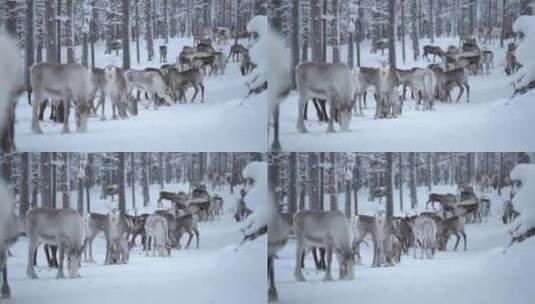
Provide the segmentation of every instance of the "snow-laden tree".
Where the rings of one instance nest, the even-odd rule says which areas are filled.
[[[535,64],[532,53],[535,46],[535,16],[522,16],[517,19],[513,26],[514,33],[521,33],[522,39],[517,48],[515,54],[519,62],[523,65],[514,76],[513,81],[513,86],[516,92],[524,92],[535,87]]]
[[[533,199],[535,196],[535,164],[519,164],[511,171],[510,176],[511,180],[520,182],[519,188],[513,198],[512,202],[516,209],[520,212],[520,216],[513,221],[514,227],[511,233],[512,233],[513,241],[521,241],[535,234],[535,206]]]

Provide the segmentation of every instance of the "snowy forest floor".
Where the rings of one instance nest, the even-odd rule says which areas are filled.
[[[71,134],[61,134],[61,125],[48,120],[49,107],[45,113],[45,120],[41,124],[44,135],[34,134],[30,130],[32,115],[31,107],[28,103],[26,94],[20,97],[16,111],[15,141],[19,151],[74,151],[86,152],[97,151],[106,152],[137,151],[142,152],[163,151],[215,151],[265,151],[267,142],[266,133],[267,109],[265,103],[265,94],[255,95],[244,101],[248,91],[245,85],[247,78],[239,74],[239,62],[229,62],[224,75],[208,76],[204,77],[205,91],[205,104],[200,103],[200,91],[194,104],[175,104],[170,107],[163,106],[156,110],[151,107],[147,109],[140,104],[138,116],[131,116],[125,120],[111,120],[111,102],[106,102],[106,121],[100,121],[100,116],[90,118],[87,134],[75,133],[74,111],[71,111]],[[132,69],[142,69],[148,67],[159,67],[157,51],[153,61],[148,63],[145,42],[140,40],[140,64],[136,64],[135,44],[130,44]],[[97,43],[95,65],[102,68],[107,65],[122,66],[122,50],[117,57],[114,53],[110,55],[104,55],[104,45]],[[183,45],[192,45],[192,39],[182,38],[169,39],[168,50],[168,63],[174,63]],[[230,43],[221,47],[224,54],[228,56]],[[163,43],[163,39],[159,39],[154,41],[155,49]],[[193,97],[193,89],[186,92],[188,101]],[[239,41],[247,46],[247,40]]]
[[[47,268],[43,251],[39,249],[37,273],[39,280],[29,280],[25,274],[27,262],[27,238],[21,237],[11,250],[14,256],[7,260],[14,303],[170,303],[174,302],[195,303],[266,303],[266,236],[245,244],[238,251],[234,250],[241,240],[240,224],[235,222],[230,211],[234,205],[236,199],[228,190],[215,192],[224,198],[226,213],[219,220],[199,223],[200,237],[200,250],[195,249],[193,240],[190,249],[172,251],[171,257],[148,257],[142,252],[139,237],[136,246],[132,251],[128,265],[104,266],[105,248],[104,234],[100,233],[93,244],[96,264],[83,263],[80,272],[82,279],[55,280],[56,270]],[[103,212],[113,205],[106,201],[93,199],[99,197],[95,188],[92,203],[95,212]],[[152,204],[138,212],[154,210],[159,187],[154,184],[151,189]],[[176,191],[176,188],[185,189],[186,185],[166,186],[166,190]],[[130,194],[127,194],[127,209],[131,206]],[[181,242],[184,246],[188,236],[182,236]],[[140,202],[142,192],[136,194]]]
[[[298,94],[294,91],[281,107],[281,143],[284,150],[313,152],[312,151],[380,151],[492,151],[531,150],[535,149],[535,141],[530,131],[534,128],[535,104],[532,102],[535,94],[531,92],[523,96],[510,100],[513,93],[510,78],[506,76],[503,68],[506,52],[497,44],[480,46],[487,47],[494,52],[494,68],[489,75],[469,76],[469,83],[471,90],[470,103],[466,103],[466,94],[462,97],[459,103],[446,104],[441,102],[435,103],[435,110],[431,112],[425,111],[416,111],[414,101],[408,99],[403,108],[403,113],[399,118],[377,120],[373,119],[375,112],[375,102],[372,94],[368,93],[368,102],[364,117],[354,117],[351,123],[351,132],[331,134],[326,133],[327,124],[318,122],[314,108],[310,103],[308,110],[310,120],[306,124],[309,133],[301,134],[296,130],[297,117]],[[426,67],[430,63],[425,60],[413,61],[410,40],[407,40],[407,64],[402,63],[400,42],[396,44],[398,68]],[[382,56],[378,54],[371,54],[369,41],[362,45],[362,66],[378,66],[381,61],[387,61],[388,51]],[[446,49],[449,44],[458,45],[458,39],[450,38],[436,39],[434,44]],[[341,60],[347,59],[347,46],[341,48]],[[420,47],[431,43],[425,39],[420,42]],[[459,90],[455,88],[452,97],[456,98]]]
[[[503,250],[510,240],[507,230],[511,227],[501,223],[502,199],[495,193],[486,194],[492,201],[492,215],[485,224],[466,224],[467,242],[467,251],[462,251],[462,241],[459,246],[460,250],[453,251],[454,242],[451,238],[446,251],[437,253],[432,260],[413,259],[411,249],[408,256],[402,256],[401,263],[393,267],[371,268],[373,250],[364,246],[360,246],[364,264],[355,266],[355,279],[351,281],[338,281],[338,261],[333,258],[333,272],[334,282],[323,282],[324,272],[315,271],[311,254],[307,255],[305,274],[306,282],[297,282],[293,275],[295,263],[295,240],[290,240],[288,244],[278,255],[280,259],[275,260],[275,271],[280,303],[353,303],[358,302],[387,303],[467,303],[515,303],[524,304],[531,303],[535,293],[529,282],[535,273],[533,253],[535,249],[535,238],[514,246],[503,254]],[[374,214],[377,204],[366,201],[367,195],[362,190],[359,194],[359,214]],[[419,205],[425,205],[428,193],[426,188],[418,188]],[[455,192],[454,187],[440,186],[434,188],[433,192],[440,193]],[[395,194],[395,213],[400,215],[398,199]],[[409,202],[407,192],[403,201]]]

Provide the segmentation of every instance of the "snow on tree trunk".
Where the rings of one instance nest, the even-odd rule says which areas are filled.
[[[149,0],[145,2],[145,24],[146,28],[145,35],[146,43],[147,47],[148,61],[152,61],[154,57],[154,49],[153,36],[152,19],[152,17],[153,19],[151,6],[152,6],[151,2],[153,1]]]
[[[320,4],[321,0],[310,0],[311,11],[312,29],[311,35],[312,39],[312,61],[322,61],[322,35],[321,12],[321,8]]]
[[[297,189],[298,191],[297,184],[297,153],[290,153],[289,160],[289,164],[288,168],[289,172],[288,177],[288,213],[294,214],[297,210]]]
[[[73,63],[75,62],[74,53],[74,39],[73,22],[74,16],[73,5],[73,1],[71,0],[66,0],[66,7],[67,17],[65,21],[65,32],[66,38],[65,43],[67,47],[67,52],[68,56],[67,61],[69,63]]]
[[[126,189],[125,185],[126,157],[126,153],[120,152],[117,154],[119,160],[118,175],[118,198],[119,202],[118,207],[121,212],[121,213],[125,214],[126,210]]]
[[[393,216],[393,152],[387,152],[386,155],[386,175],[385,173],[386,181],[386,216],[391,217]]]
[[[337,194],[338,194],[336,173],[337,153],[333,152],[329,152],[329,156],[328,179],[329,198],[330,206],[330,210],[338,210],[338,205]]]
[[[340,61],[340,56],[339,54],[340,52],[339,47],[340,49],[339,28],[339,19],[338,21],[339,15],[339,9],[340,9],[338,0],[332,0],[332,9],[333,17],[331,21],[331,39],[331,43],[333,55],[332,61],[336,63]]]
[[[56,34],[56,30],[55,13],[54,4],[55,0],[47,0],[45,3],[45,17],[47,38],[46,41],[46,61],[49,63],[56,63],[57,59]]]
[[[389,42],[389,64],[391,68],[396,68],[396,55],[395,40],[396,18],[395,14],[396,10],[395,11],[396,5],[396,0],[389,0],[389,28],[388,32]]]
[[[412,209],[416,208],[418,204],[417,200],[416,183],[416,161],[415,152],[409,152],[409,186],[410,190],[411,208]]]
[[[143,204],[144,207],[148,206],[149,202],[150,202],[149,189],[148,165],[148,153],[141,153],[142,165],[141,169],[142,181]]]
[[[418,21],[417,14],[418,16],[417,2],[418,1],[414,0],[413,1],[411,8],[412,22],[411,20],[412,27],[411,31],[412,31],[411,35],[413,52],[413,58],[415,61],[419,58],[420,54],[419,46],[418,25]]]
[[[70,166],[70,153],[67,152],[62,155],[63,160],[61,176],[62,176],[62,198],[63,208],[70,208],[70,176],[69,172]]]
[[[23,219],[27,211],[28,211],[30,202],[30,171],[31,167],[30,158],[30,153],[26,152],[21,153],[21,160],[22,174],[20,184],[21,188],[20,193],[20,197],[19,214]]]
[[[130,69],[130,42],[129,29],[130,31],[129,21],[130,17],[129,12],[129,6],[130,0],[122,0],[122,27],[121,32],[123,52],[123,69]]]
[[[519,164],[511,171],[510,176],[511,180],[516,181],[520,181],[521,185],[516,191],[512,200],[512,202],[516,210],[520,212],[520,216],[513,221],[514,228],[512,231],[512,238],[524,238],[533,235],[535,227],[535,205],[532,200],[535,196],[535,164]]]

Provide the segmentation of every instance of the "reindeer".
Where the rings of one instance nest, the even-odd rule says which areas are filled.
[[[386,40],[378,40],[373,44],[372,53],[377,53],[377,50],[381,50],[381,55],[384,55],[384,50],[388,48],[388,41]]]
[[[439,98],[444,101],[447,99],[452,103],[450,92],[453,86],[457,86],[460,90],[460,92],[456,102],[458,102],[463,94],[466,87],[467,97],[466,101],[469,102],[470,94],[470,87],[468,83],[468,76],[465,72],[463,68],[457,68],[453,70],[445,72],[445,71],[438,67],[432,69],[436,76],[437,80],[437,85],[439,93]]]
[[[213,54],[215,58],[213,65],[214,71],[215,74],[219,74],[224,75],[226,67],[227,61],[224,56],[223,53],[219,52],[216,52]]]
[[[162,200],[168,200],[174,203],[177,201],[178,201],[178,194],[173,192],[164,191],[160,191],[159,196],[157,203],[158,208],[163,208]]]
[[[27,275],[29,279],[37,279],[34,268],[34,256],[36,251],[40,244],[45,242],[49,244],[57,245],[59,249],[59,265],[56,279],[64,279],[65,277],[63,270],[65,256],[67,254],[69,274],[70,278],[79,278],[80,276],[78,269],[84,241],[83,238],[83,224],[81,216],[75,211],[71,209],[36,208],[29,210],[26,216],[26,229],[29,240]]]
[[[212,196],[212,208],[214,215],[218,217],[219,218],[223,213],[223,198],[217,195],[216,194],[213,198]]]
[[[437,234],[437,228],[434,220],[426,216],[419,216],[415,218],[413,226],[414,240],[413,253],[413,257],[416,258],[416,253],[418,245],[421,250],[421,258],[424,258],[424,253],[426,258],[431,258],[434,256],[435,250],[437,247],[437,242],[436,238]]]
[[[200,88],[201,94],[201,103],[204,103],[204,92],[205,88],[203,82],[203,77],[201,72],[197,69],[191,69],[186,71],[180,72],[173,68],[171,68],[168,75],[169,79],[169,85],[171,89],[178,98],[180,100],[183,102],[187,102],[185,92],[189,87],[193,87],[195,91],[193,96],[190,102],[193,103]]]
[[[128,102],[128,90],[127,81],[123,70],[112,66],[106,66],[104,69],[106,79],[105,92],[110,98],[112,102],[112,119],[117,119],[117,112],[122,119],[129,117],[127,114]],[[104,105],[102,105],[102,113],[101,120],[105,120],[104,111]]]
[[[378,97],[377,102],[376,110],[375,119],[388,118],[394,118],[401,113],[401,106],[397,100],[397,94],[395,94],[395,89],[397,88],[399,81],[398,77],[394,69],[392,69],[386,65],[379,69],[378,74],[376,89]]]
[[[235,217],[236,222],[240,222],[245,220],[252,212],[249,208],[248,209],[245,202],[242,198],[238,201],[238,205],[236,209],[234,217]]]
[[[182,68],[183,70],[185,65],[190,66],[191,66],[191,56],[194,52],[194,50],[192,47],[188,46],[184,46],[179,54],[179,56],[177,59],[177,64],[179,64]]]
[[[164,99],[167,104],[171,104],[171,97],[167,93],[167,87],[164,78],[162,74],[159,70],[129,70],[124,73],[130,85],[130,94],[134,88],[147,92],[151,95],[151,99],[153,100],[153,105],[154,109],[157,109],[157,98],[160,97]]]
[[[486,73],[486,74],[490,74],[492,68],[493,70],[494,66],[494,55],[492,51],[488,50],[484,50],[482,51],[481,64],[485,67]]]
[[[41,103],[45,101],[46,97],[56,101],[62,101],[64,108],[64,123],[62,133],[70,133],[69,126],[69,117],[71,101],[75,107],[77,132],[86,132],[89,113],[89,98],[91,97],[92,89],[91,72],[79,64],[61,64],[39,63],[32,66],[30,70],[30,79],[31,87],[34,93],[34,97],[32,117],[32,124],[31,131],[37,134],[42,134],[43,132],[39,124],[39,111]]]
[[[334,211],[312,211],[309,210],[300,212],[295,215],[294,228],[297,242],[295,274],[296,280],[300,281],[304,281],[305,279],[302,273],[301,264],[301,257],[308,247],[313,246],[326,248],[327,258],[325,281],[332,281],[331,268],[333,250],[336,255],[340,264],[340,279],[353,279],[353,273],[354,259],[350,244],[350,232],[344,214],[338,210]]]
[[[268,238],[268,285],[269,283],[268,292],[268,300],[271,302],[278,301],[278,296],[275,284],[274,262],[274,258],[279,251],[286,245],[289,238],[292,225],[289,221],[283,218],[278,208],[278,204],[274,197],[272,188],[268,193],[268,231],[269,229]]]
[[[167,61],[167,46],[165,45],[160,45],[159,48],[159,62],[162,63],[166,63]]]
[[[386,219],[382,213],[376,217],[374,216],[361,215],[355,216],[353,222],[353,232],[354,238],[352,244],[352,250],[357,255],[358,263],[361,264],[360,247],[360,243],[362,243],[368,234],[370,234],[374,248],[373,255],[372,267],[379,267],[382,265],[393,265],[393,256],[391,255],[392,251],[389,250],[391,246],[390,244],[393,231],[391,223]]]
[[[231,57],[233,62],[240,60],[239,59],[239,55],[242,54],[242,55],[248,53],[248,51],[243,45],[239,44],[235,44],[231,46],[229,55],[227,59],[228,62]]]
[[[10,193],[10,191],[4,181],[0,179],[0,199],[3,201],[0,204],[0,270],[2,273],[0,280],[2,282],[0,292],[0,299],[9,299],[11,294],[9,284],[8,285],[7,267],[8,249],[17,241],[19,234],[19,230],[17,220],[14,211],[15,205],[14,200]],[[0,82],[0,86],[5,84]],[[8,92],[0,92],[0,94],[6,93]]]
[[[148,249],[150,245],[152,249],[152,256],[156,256],[156,251],[160,257],[166,256],[170,256],[170,245],[171,243],[168,237],[169,233],[168,221],[163,216],[157,215],[149,215],[146,220],[145,227],[144,226],[147,236],[145,246]],[[150,254],[147,250],[146,255]],[[146,244],[148,240],[150,244]]]
[[[104,190],[104,197],[106,200],[108,196],[111,196],[111,200],[113,203],[114,199],[114,196],[117,195],[118,195],[118,185],[108,185]]]
[[[113,264],[125,264],[128,262],[129,256],[127,240],[127,226],[124,215],[117,209],[113,209],[107,216],[105,222],[105,229],[104,229],[106,240],[106,254],[105,263],[106,265]]]
[[[87,213],[83,218],[85,236],[84,243],[84,249],[83,256],[84,262],[91,263],[95,262],[93,255],[92,248],[93,242],[99,232],[104,232],[106,223],[106,215],[97,213]]]
[[[454,248],[456,252],[458,245],[460,241],[460,237],[462,236],[464,243],[464,250],[467,251],[466,234],[464,228],[464,221],[458,216],[452,216],[454,217],[447,218],[442,221],[441,233],[439,239],[439,250],[446,250],[447,244],[449,238],[452,234],[456,236],[456,242]]]
[[[441,204],[441,205],[455,203],[457,199],[455,195],[453,194],[447,193],[449,194],[444,194],[430,193],[428,197],[428,201],[426,203],[426,208],[427,210],[430,203],[434,210],[436,208],[435,207],[434,203],[437,202]]]
[[[189,248],[191,242],[194,234],[195,234],[196,238],[196,248],[199,249],[199,236],[200,234],[198,228],[198,222],[196,217],[192,214],[186,214],[182,216],[176,217],[175,222],[174,235],[177,235],[177,240],[178,248],[181,249],[180,241],[183,233],[187,233],[189,236],[189,238],[186,245],[186,249]]]
[[[400,85],[403,85],[403,92],[402,96],[405,100],[405,89],[408,85],[413,93],[417,93],[419,95],[419,99],[417,103],[416,109],[418,109],[422,98],[423,99],[426,110],[433,110],[434,99],[434,95],[436,87],[437,80],[434,72],[429,69],[414,68],[410,70],[402,70],[396,69]]]
[[[248,53],[242,53],[242,56],[240,64],[240,71],[242,75],[243,76],[244,76],[250,73],[255,67],[256,69],[256,64],[252,62],[252,61]]]
[[[327,104],[330,108],[330,116],[327,132],[335,132],[334,125],[334,120],[336,115],[342,131],[347,131],[351,120],[352,102],[352,88],[349,70],[346,65],[339,63],[334,64],[317,62],[306,62],[297,66],[296,71],[296,77],[297,89],[299,93],[298,120],[297,127],[298,131],[303,133],[307,132],[304,122],[304,107],[308,100],[314,98],[325,99]]]
[[[374,68],[362,67],[355,67],[353,71],[354,85],[354,102],[355,108],[358,104],[358,113],[356,107],[354,112],[359,114],[357,115],[363,115],[363,102],[366,106],[366,91],[370,88],[376,86],[378,77],[378,70]]]
[[[439,57],[443,57],[445,54],[445,52],[438,46],[425,45],[423,48],[423,56],[427,61],[431,61],[430,60],[428,56],[429,54],[433,55],[433,62],[435,62],[437,56]]]
[[[520,215],[520,213],[514,209],[514,207],[511,201],[507,201],[504,206],[504,209],[502,218],[502,222],[505,224],[511,223],[513,221]]]

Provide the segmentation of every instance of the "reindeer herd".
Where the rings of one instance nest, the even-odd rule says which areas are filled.
[[[432,111],[436,101],[452,103],[451,93],[454,87],[459,89],[458,102],[466,90],[466,101],[470,102],[470,93],[469,76],[489,74],[494,65],[494,54],[486,48],[480,48],[475,38],[465,38],[460,48],[450,44],[446,52],[438,46],[427,45],[423,47],[423,58],[430,62],[433,54],[433,63],[429,64],[427,68],[416,67],[408,70],[393,68],[384,63],[379,68],[363,67],[355,67],[352,71],[343,63],[304,62],[296,67],[296,83],[299,96],[297,130],[302,133],[307,132],[303,121],[307,119],[307,103],[312,99],[319,121],[329,121],[327,132],[334,132],[334,121],[338,122],[342,131],[348,130],[353,110],[356,116],[364,116],[363,109],[366,105],[366,94],[370,89],[374,89],[376,105],[375,119],[394,118],[401,115],[406,99],[406,92],[408,87],[416,104],[416,111],[422,106],[423,110]],[[373,46],[372,51],[386,48],[387,42],[379,41]],[[512,61],[510,70],[517,69],[513,54],[508,56],[507,62]],[[434,63],[437,56],[441,59],[441,63]],[[327,114],[326,106],[330,107]]]
[[[218,195],[210,195],[203,184],[194,184],[189,194],[184,192],[171,192],[161,191],[158,202],[159,209],[152,213],[130,215],[113,208],[108,214],[91,212],[83,215],[72,209],[60,209],[40,207],[30,209],[26,214],[24,234],[28,237],[27,278],[37,279],[36,270],[38,249],[42,244],[48,266],[57,269],[56,279],[66,279],[64,268],[65,262],[69,278],[80,278],[79,268],[85,263],[95,263],[93,252],[93,242],[99,234],[103,233],[106,241],[104,265],[128,263],[132,249],[136,246],[136,240],[140,238],[143,252],[148,256],[170,257],[172,249],[188,249],[195,237],[195,248],[199,249],[200,235],[198,221],[213,221],[224,214],[224,200]],[[6,299],[10,294],[7,278],[7,257],[8,249],[17,239],[20,234],[14,211],[14,203],[0,204],[0,270],[2,270],[2,279],[1,296]],[[244,198],[247,193],[243,193],[239,203],[240,208],[236,208],[235,216],[237,221],[245,219],[251,212],[245,204]],[[115,194],[114,186],[106,188],[106,196]],[[163,205],[164,200],[171,201],[171,207],[164,210]],[[181,243],[184,233],[189,237],[185,244]]]
[[[276,253],[282,249],[290,238],[295,238],[296,242],[294,277],[298,281],[306,281],[302,271],[307,252],[312,251],[317,270],[326,270],[324,281],[333,281],[331,272],[332,256],[336,255],[339,265],[339,278],[351,280],[354,276],[353,268],[356,263],[361,265],[360,245],[364,244],[368,246],[367,239],[371,239],[373,246],[373,256],[372,267],[393,266],[401,262],[401,257],[409,254],[411,247],[413,258],[432,259],[437,251],[446,251],[450,239],[455,236],[454,252],[456,251],[462,238],[463,250],[467,251],[467,235],[465,229],[465,224],[480,223],[488,220],[491,208],[491,201],[486,195],[479,197],[472,186],[460,185],[456,194],[450,193],[444,194],[430,193],[426,205],[426,210],[418,214],[388,217],[384,211],[379,211],[375,216],[365,215],[357,215],[349,220],[341,211],[321,211],[303,210],[294,215],[281,213],[275,201],[271,200],[272,215],[269,222],[268,257],[269,301],[276,301],[278,297],[275,285],[274,264]],[[505,225],[519,215],[509,199],[504,205],[502,220]],[[482,192],[489,188],[491,178],[486,178],[487,183],[481,182]],[[439,204],[442,207],[437,210],[435,204]]]
[[[89,115],[97,115],[98,109],[101,109],[100,120],[106,120],[105,105],[106,97],[110,100],[112,107],[112,119],[126,119],[129,115],[137,115],[142,91],[148,100],[147,109],[151,103],[154,110],[163,105],[169,106],[173,103],[187,103],[186,92],[193,88],[194,93],[190,101],[192,104],[200,91],[200,103],[204,102],[205,89],[204,80],[207,76],[225,73],[227,63],[239,60],[241,75],[248,75],[256,66],[251,60],[247,48],[237,42],[230,47],[230,52],[227,57],[220,51],[215,49],[213,41],[222,47],[230,41],[230,31],[225,28],[214,28],[211,35],[195,36],[194,46],[184,46],[173,64],[167,63],[167,45],[159,46],[159,62],[164,64],[157,68],[146,68],[142,70],[130,69],[126,70],[110,65],[100,68],[88,69],[79,64],[72,63],[64,64],[40,63],[33,65],[30,69],[30,86],[28,92],[28,101],[32,106],[32,133],[43,134],[39,122],[43,117],[49,98],[51,102],[50,120],[64,123],[62,133],[69,133],[69,115],[71,106],[75,109],[76,132],[86,132]],[[32,91],[34,95],[33,102],[31,96]]]

